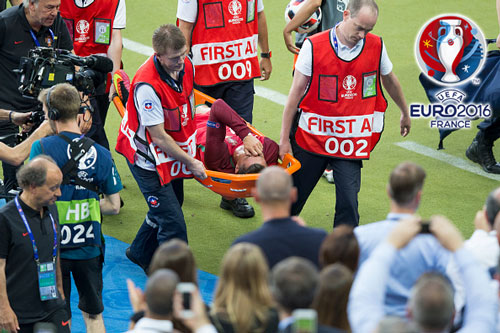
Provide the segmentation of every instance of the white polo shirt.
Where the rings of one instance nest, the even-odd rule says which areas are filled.
[[[304,75],[311,76],[312,70],[312,46],[310,40],[305,40],[296,62],[295,69]],[[340,58],[347,61],[351,60],[358,56],[363,49],[364,39],[361,39],[352,49],[342,43],[338,38],[337,40],[338,48],[337,53]],[[388,56],[385,45],[383,43],[380,69],[381,75],[386,75],[392,72],[393,65]],[[334,27],[330,31],[330,40],[333,46],[333,40],[336,33]]]

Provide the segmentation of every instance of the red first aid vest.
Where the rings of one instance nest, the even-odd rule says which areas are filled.
[[[194,70],[191,61],[186,56],[182,86],[182,92],[177,92],[161,79],[154,63],[154,56],[151,56],[138,70],[132,82],[126,111],[121,123],[119,134],[117,140],[116,151],[125,156],[131,164],[135,163],[136,154],[140,154],[155,165],[162,185],[169,183],[172,179],[183,178],[191,178],[192,174],[183,163],[169,156],[154,143],[146,129],[146,142],[136,134],[139,127],[138,115],[134,100],[135,90],[138,84],[143,83],[149,84],[160,98],[164,114],[164,129],[186,153],[193,157],[196,153],[196,127],[193,109],[194,104],[193,89]],[[146,155],[138,150],[136,141],[148,147],[150,154]]]
[[[257,0],[198,0],[197,20],[194,25],[191,40],[192,59],[196,69],[195,83],[202,86],[209,86],[224,82],[249,80],[260,76],[260,69],[257,55],[258,35]]]
[[[301,111],[295,138],[299,146],[308,151],[317,154],[347,159],[368,159],[372,150],[380,138],[384,125],[384,116],[387,106],[387,102],[382,92],[380,80],[380,63],[383,44],[381,38],[369,33],[365,39],[363,49],[357,57],[349,61],[344,61],[337,56],[330,40],[330,30],[311,36],[313,66],[310,85],[305,95],[299,104]]]
[[[118,7],[119,0],[96,0],[86,7],[82,8],[77,6],[74,0],[61,0],[60,13],[66,24],[71,37],[73,41],[74,53],[80,56],[88,56],[94,54],[106,54],[111,41],[114,18]]]

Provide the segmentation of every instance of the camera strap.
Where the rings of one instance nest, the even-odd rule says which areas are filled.
[[[98,186],[92,183],[82,179],[78,177],[78,170],[77,163],[79,163],[80,159],[85,156],[95,142],[91,139],[83,136],[77,141],[73,141],[69,138],[62,134],[57,135],[65,141],[70,145],[70,154],[71,156],[68,161],[61,169],[63,175],[63,179],[62,184],[68,185],[78,185],[83,187],[89,190],[94,192],[99,193]]]

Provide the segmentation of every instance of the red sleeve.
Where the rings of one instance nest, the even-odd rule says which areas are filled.
[[[218,99],[213,104],[210,113],[209,119],[207,123],[206,144],[205,151],[205,166],[211,170],[234,173],[234,167],[231,162],[231,157],[225,142],[226,132],[226,126],[230,127],[238,136],[242,139],[251,132],[246,123],[237,113],[222,100]]]
[[[221,127],[223,125],[230,128],[243,140],[251,131],[248,127],[244,119],[240,116],[223,100],[219,99],[214,102],[211,109],[210,116],[209,120],[220,123]]]
[[[270,139],[266,137],[265,139],[264,137],[263,148],[263,152],[266,162],[268,166],[275,165],[276,165],[278,160],[279,154],[279,147],[277,143]]]
[[[205,156],[205,165],[208,169],[222,172],[233,173],[235,172],[225,140],[226,134],[226,126],[231,128],[242,140],[251,132],[246,123],[233,109],[222,100],[218,99],[213,103],[207,125]],[[279,147],[275,142],[268,138],[264,138],[263,143],[263,151],[267,165],[276,165],[279,155]]]

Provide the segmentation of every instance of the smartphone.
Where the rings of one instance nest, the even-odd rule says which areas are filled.
[[[421,222],[421,228],[420,233],[423,234],[429,234],[431,233],[430,228],[430,221],[428,220]]]
[[[181,294],[182,300],[182,307],[181,316],[184,318],[189,318],[193,316],[194,314],[192,310],[192,294],[195,290],[196,288],[194,284],[192,283],[178,283],[176,288],[179,293]]]
[[[292,312],[292,316],[294,320],[292,332],[295,333],[317,333],[317,314],[316,310],[312,309],[297,309]]]

